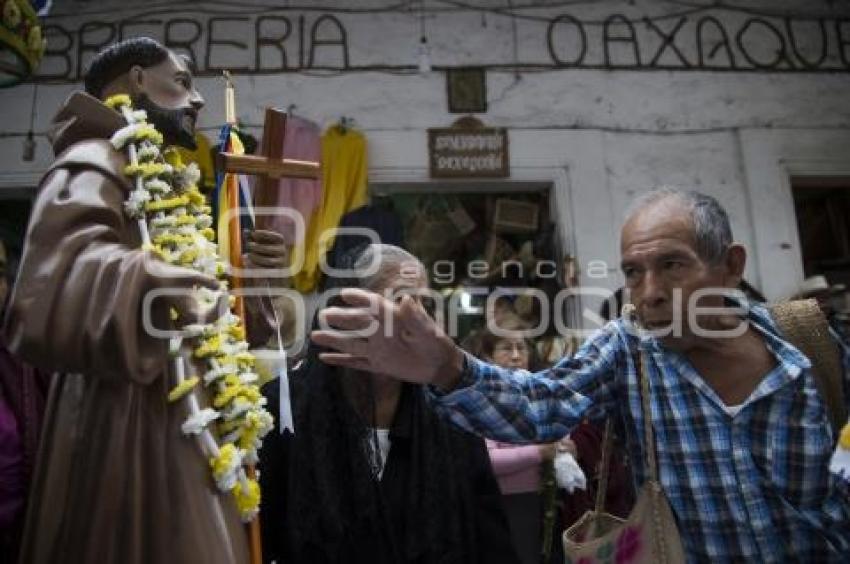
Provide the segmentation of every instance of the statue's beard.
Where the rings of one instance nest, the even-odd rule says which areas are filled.
[[[194,151],[197,147],[195,139],[195,120],[198,112],[193,108],[166,109],[150,100],[146,94],[140,94],[133,99],[134,108],[146,111],[148,121],[161,133],[168,144],[175,144]]]

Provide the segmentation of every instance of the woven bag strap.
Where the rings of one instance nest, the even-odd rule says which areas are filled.
[[[839,349],[830,333],[827,320],[814,299],[806,299],[778,303],[770,306],[769,310],[783,336],[811,361],[814,378],[821,397],[827,408],[827,413],[836,438],[847,418],[842,381],[843,371]]]
[[[646,359],[646,353],[639,349],[636,370],[640,390],[642,414],[644,425],[645,442],[647,471],[649,478],[655,482],[659,482],[656,454],[656,447],[652,423],[652,416],[650,399],[651,395],[649,383],[648,366]]]
[[[613,423],[610,416],[606,419],[599,472],[599,481],[597,487],[595,503],[595,510],[598,514],[603,512],[607,493],[608,481],[610,469],[610,458],[613,445]]]

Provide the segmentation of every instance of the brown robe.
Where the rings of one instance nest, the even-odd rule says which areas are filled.
[[[248,561],[247,542],[232,496],[215,489],[209,466],[196,439],[184,436],[179,428],[188,412],[184,401],[168,405],[166,395],[175,382],[168,373],[167,342],[147,335],[141,323],[142,298],[149,289],[172,285],[191,286],[192,281],[174,276],[187,271],[158,262],[153,269],[146,268],[136,222],[122,212],[130,186],[122,171],[127,159],[110,145],[107,137],[124,124],[119,115],[88,95],[75,93],[56,117],[54,149],[59,156],[42,181],[27,233],[23,259],[5,325],[10,348],[39,367],[65,373],[54,380],[49,396],[20,561],[27,564],[65,563],[118,564],[240,564]],[[156,327],[167,327],[167,307],[161,302],[153,314]],[[202,407],[210,400],[201,396]]]

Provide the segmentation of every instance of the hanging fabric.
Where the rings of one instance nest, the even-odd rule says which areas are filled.
[[[306,228],[314,212],[322,204],[322,183],[320,179],[281,178],[278,183],[277,190],[263,190],[256,194],[255,205],[266,207],[286,207],[302,215]],[[320,128],[313,122],[290,113],[286,120],[281,154],[288,159],[311,161],[320,161],[322,154]],[[258,228],[274,230],[283,236],[287,244],[293,245],[299,243],[296,239],[295,221],[290,217],[281,214],[262,216],[258,219]]]
[[[364,204],[366,200],[367,182],[367,155],[365,138],[360,132],[334,124],[322,137],[321,143],[322,181],[323,185],[322,202],[310,220],[304,245],[295,245],[294,254],[303,253],[304,260],[302,268],[296,273],[294,281],[295,288],[303,294],[315,290],[320,277],[319,260],[333,244],[334,236],[327,236],[319,249],[322,234],[337,227],[342,216],[347,212]]]

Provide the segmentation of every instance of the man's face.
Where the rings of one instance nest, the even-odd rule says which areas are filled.
[[[8,258],[4,242],[0,239],[0,317],[2,317],[8,295],[9,288],[7,279],[8,271]]]
[[[650,205],[634,214],[623,227],[621,235],[621,265],[625,277],[628,301],[635,306],[638,320],[643,327],[664,336],[659,338],[666,347],[682,350],[687,348],[694,342],[694,327],[689,323],[688,306],[711,307],[724,307],[722,288],[735,288],[740,279],[723,260],[718,264],[710,264],[700,257],[697,251],[692,221],[688,209],[676,199],[670,198]],[[696,300],[691,304],[693,293],[704,289],[719,289]],[[681,336],[676,336],[676,331],[666,329],[673,326],[681,328]],[[704,328],[701,317],[699,326]]]
[[[176,144],[193,150],[197,146],[194,138],[198,112],[204,104],[204,100],[194,87],[192,74],[185,60],[171,52],[169,57],[160,64],[143,69],[137,92],[133,97],[134,106],[147,112],[148,119],[163,135],[167,144]]]

